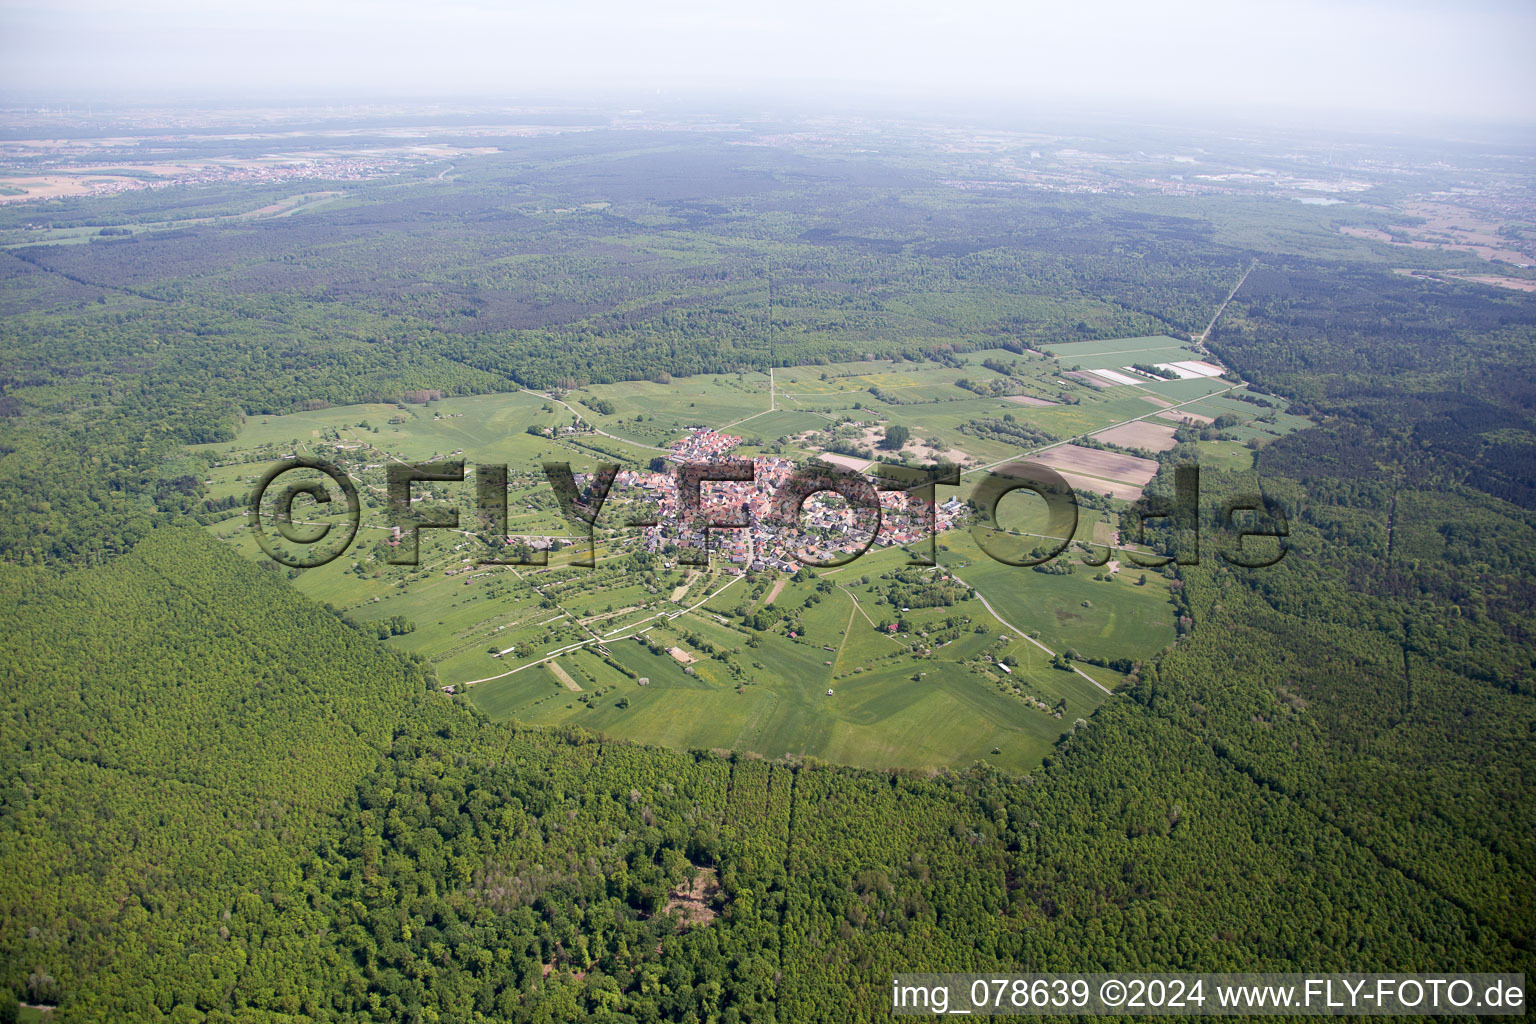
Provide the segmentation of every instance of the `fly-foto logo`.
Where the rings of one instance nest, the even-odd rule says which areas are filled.
[[[1046,464],[1021,460],[985,471],[966,498],[938,502],[938,487],[960,487],[960,471],[949,465],[922,467],[882,464],[870,475],[821,464],[760,467],[758,459],[684,462],[648,483],[657,513],[612,524],[665,537],[684,565],[708,564],[712,542],[728,531],[747,531],[770,564],[830,567],[849,564],[874,546],[888,517],[898,517],[902,530],[891,535],[908,550],[914,565],[936,565],[937,536],[964,516],[974,541],[989,558],[1014,566],[1039,566],[1064,554],[1078,534],[1081,502],[1066,478]],[[1224,542],[1217,554],[1230,565],[1259,569],[1279,562],[1288,551],[1288,519],[1278,502],[1258,492],[1229,497],[1211,509],[1201,509],[1199,466],[1175,468],[1172,497],[1143,497],[1129,506],[1131,546],[1119,549],[1130,562],[1144,568],[1200,564],[1202,511],[1220,530]],[[295,457],[270,467],[253,488],[249,509],[256,540],[268,557],[293,568],[315,568],[340,557],[355,540],[361,521],[361,501],[354,480],[333,462]],[[386,516],[395,541],[388,563],[407,566],[419,565],[422,531],[460,529],[459,510],[440,506],[426,512],[415,485],[464,483],[467,475],[464,461],[387,465]],[[594,566],[599,519],[624,471],[617,463],[599,463],[593,472],[579,478],[568,463],[545,462],[541,471],[581,546],[566,565]],[[508,473],[506,464],[479,464],[474,471],[479,537],[508,543]],[[1029,491],[1043,501],[1047,525],[1031,537],[1040,543],[1021,551],[1018,532],[1001,528],[997,511],[1004,496]],[[517,545],[509,558],[504,548],[477,559],[485,565],[547,565],[548,552]],[[854,522],[831,527],[812,502],[834,494],[842,499]],[[339,522],[296,519],[295,502],[303,496],[325,511],[345,503]],[[1156,524],[1159,552],[1148,550],[1150,524]],[[303,480],[274,488],[281,477],[302,473]],[[707,493],[712,484],[732,489],[722,497]],[[268,519],[283,544],[267,532]]]

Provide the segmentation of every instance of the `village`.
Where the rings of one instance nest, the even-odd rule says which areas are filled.
[[[751,481],[708,481],[701,485],[699,510],[685,507],[676,469],[642,472],[626,469],[616,477],[615,486],[654,503],[660,513],[654,525],[644,528],[645,549],[654,553],[701,548],[707,541],[711,553],[744,570],[796,572],[807,562],[844,562],[872,546],[907,545],[953,526],[966,507],[955,497],[928,509],[920,498],[906,491],[881,491],[880,522],[872,538],[869,533],[868,516],[829,492],[814,493],[804,504],[799,530],[787,528],[775,522],[775,502],[796,468],[792,460],[774,455],[735,460],[753,466]],[[729,452],[741,444],[742,438],[699,426],[673,445],[667,460],[675,465],[729,460]],[[695,520],[702,516],[713,522],[747,524],[736,528],[714,526],[705,531]]]

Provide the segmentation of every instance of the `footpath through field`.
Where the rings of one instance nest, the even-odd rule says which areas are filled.
[[[992,616],[1000,623],[1050,656],[1056,657],[1056,653],[1014,625],[1003,619],[980,591],[972,587],[981,603]],[[1113,691],[1103,685],[1073,664],[1072,670],[1105,693],[1112,695]],[[963,584],[965,582],[952,570],[948,570],[951,576]]]
[[[607,433],[585,419],[578,410],[562,400],[545,393],[526,388],[520,388],[522,392],[530,394],[547,401],[555,402],[568,410],[581,422],[585,424],[595,433],[613,440],[626,444],[665,454],[669,453],[670,449],[660,448],[630,439]]]

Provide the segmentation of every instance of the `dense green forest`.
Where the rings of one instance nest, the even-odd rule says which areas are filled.
[[[1436,738],[1436,719],[1391,742],[1375,738],[1328,689],[1327,660],[1309,670],[1279,657],[1287,636],[1263,615],[1239,632],[1197,629],[1126,701],[1112,702],[1029,779],[978,771],[930,776],[645,749],[581,734],[492,726],[429,690],[423,675],[217,544],[189,530],[164,529],[100,572],[7,571],[6,758],[20,769],[5,793],[7,983],[32,1001],[62,999],[65,1018],[354,1019],[846,1020],[884,1013],[884,974],[918,963],[934,969],[1198,967],[1307,969],[1505,967],[1527,962],[1530,808],[1497,800],[1519,784],[1521,727],[1508,721],[1515,697],[1424,673],[1442,702],[1475,701],[1482,765],[1443,739],[1430,767],[1414,741]],[[700,872],[718,877],[713,923],[681,929],[665,905]],[[1348,766],[1354,745],[1369,740],[1402,763]],[[1363,663],[1369,637],[1339,630],[1340,655]],[[1455,816],[1470,784],[1490,788],[1478,811]],[[1307,693],[1317,702],[1311,719],[1293,708]]]
[[[0,252],[5,323],[0,338],[0,764],[0,988],[64,1021],[848,1021],[885,1016],[889,973],[913,969],[1526,970],[1536,968],[1533,592],[1536,458],[1536,295],[1405,277],[1369,258],[1298,255],[1291,210],[1225,209],[1221,225],[1175,203],[944,193],[915,171],[736,153],[702,142],[682,160],[670,139],[650,153],[588,146],[573,170],[542,149],[520,161],[473,161],[443,189],[383,190],[323,215]],[[398,654],[197,529],[202,466],[183,446],[230,436],[243,417],[436,389],[451,395],[897,354],[918,360],[967,349],[1202,329],[1246,265],[1256,269],[1207,341],[1224,362],[1316,423],[1257,451],[1254,470],[1203,473],[1212,500],[1261,489],[1288,510],[1291,552],[1278,566],[1250,572],[1209,557],[1176,570],[1184,636],[1025,777],[990,770],[870,772],[802,759],[665,750],[491,721],[437,691],[429,665]],[[1195,450],[1189,440],[1161,456],[1160,488]],[[1235,242],[1237,218],[1262,226]]]

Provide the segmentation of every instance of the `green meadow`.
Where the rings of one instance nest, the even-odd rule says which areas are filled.
[[[1043,652],[1002,625],[975,599],[905,614],[909,631],[895,636],[874,627],[895,611],[879,597],[880,575],[905,562],[903,553],[889,549],[869,554],[845,569],[783,586],[773,604],[802,607],[824,578],[836,586],[802,615],[795,638],[780,628],[755,634],[741,627],[729,613],[750,582],[743,579],[700,608],[647,630],[651,645],[629,637],[605,644],[607,655],[588,647],[555,659],[583,691],[572,691],[545,665],[536,664],[470,689],[468,698],[488,715],[536,724],[578,724],[615,736],[685,747],[743,749],[770,756],[793,754],[868,766],[927,767],[984,760],[1019,770],[1039,760],[1076,717],[1086,717],[1108,695],[1073,673],[1051,668]],[[924,634],[938,635],[943,621],[958,616],[969,620],[956,638],[937,650],[926,646]],[[697,653],[689,638],[709,644],[715,652],[686,665],[668,653],[654,653],[652,644]],[[1019,660],[1010,674],[995,664],[1009,655]],[[1047,708],[1026,701],[1018,690],[1029,693]],[[1065,699],[1065,715],[1056,717],[1056,704]]]

